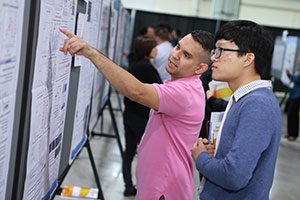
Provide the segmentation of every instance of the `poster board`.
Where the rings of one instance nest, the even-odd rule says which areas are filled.
[[[287,77],[286,70],[288,70],[292,73],[295,72],[296,63],[297,55],[299,55],[300,51],[300,41],[298,37],[294,36],[287,36],[285,40],[282,36],[277,36],[275,40],[271,66],[271,75],[282,82],[285,86],[290,87],[291,87],[291,84],[289,78]]]
[[[282,71],[283,67],[284,55],[285,57],[286,44],[282,39],[282,37],[278,36],[277,36],[275,40],[273,53],[271,67],[271,75],[276,78],[279,79],[281,78]]]
[[[84,59],[79,58],[79,64],[86,67],[84,69],[74,67],[74,60],[71,56],[62,54],[59,50],[67,37],[59,31],[60,27],[67,29],[71,32],[75,33],[76,12],[78,3],[87,2],[86,11],[91,14],[86,17],[87,23],[83,23],[81,30],[83,38],[95,48],[105,48],[108,55],[108,49],[111,19],[110,14],[112,5],[110,0],[101,1],[97,0],[66,0],[62,1],[44,0],[39,1],[31,0],[18,0],[12,1],[0,0],[0,36],[6,39],[1,43],[0,56],[0,106],[0,133],[1,137],[0,150],[5,153],[1,154],[0,199],[51,199],[63,178],[61,172],[70,169],[69,158],[72,139],[75,130],[81,130],[86,133],[89,117],[92,95],[93,81],[99,89],[96,113],[98,116],[100,108],[108,97],[109,91],[109,83],[101,76],[96,79],[96,71],[92,63]],[[102,37],[99,30],[95,29],[100,22],[102,11],[101,4],[106,6],[106,20],[102,31],[108,35]],[[72,133],[66,137],[67,127],[72,127]],[[69,120],[67,116],[77,116],[78,120]],[[105,43],[99,44],[101,36]],[[66,161],[66,165],[61,165],[62,161]],[[74,102],[68,101],[74,97]],[[76,91],[71,95],[70,90]],[[81,145],[77,153],[82,149]],[[68,110],[69,105],[73,106]]]
[[[108,97],[108,92],[109,84],[108,82],[99,71],[95,68],[94,71],[94,76],[93,89],[91,101],[90,121],[89,124],[89,132],[92,132],[97,122],[99,113],[104,105],[104,103]],[[97,43],[95,47],[101,52],[105,55],[107,55],[108,51],[108,42],[110,18],[110,0],[104,0],[102,1],[101,2],[100,8],[99,25],[98,23],[99,30],[97,35],[98,37]]]
[[[291,83],[286,73],[286,70],[289,70],[292,74],[295,70],[296,62],[296,58],[299,51],[299,44],[298,46],[299,41],[298,37],[294,36],[288,36],[287,39],[286,43],[286,47],[285,54],[283,62],[282,71],[280,79],[285,86],[291,87]]]
[[[39,12],[38,34],[34,65],[33,80],[31,91],[31,109],[29,139],[26,167],[26,174],[24,186],[23,199],[48,199],[52,196],[54,191],[58,184],[57,180],[61,153],[61,149],[66,112],[70,73],[71,62],[71,58],[61,53],[59,49],[64,43],[65,36],[58,31],[60,27],[66,28],[72,32],[74,31],[76,1],[71,0],[61,1],[42,0],[40,3]]]
[[[24,65],[23,61],[25,56],[24,49],[25,42],[23,40],[27,35],[27,28],[22,25],[28,22],[28,18],[24,17],[25,9],[25,0],[18,0],[14,1],[4,0],[0,0],[0,36],[1,40],[0,45],[0,153],[1,151],[0,160],[0,199],[10,199],[13,191],[13,183],[16,153],[16,147],[18,136],[18,132],[21,104],[21,98],[16,98],[18,93],[20,94],[22,90],[22,82],[24,74]]]

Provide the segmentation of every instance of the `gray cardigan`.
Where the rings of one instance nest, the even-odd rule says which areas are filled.
[[[281,114],[278,102],[269,88],[259,88],[250,92],[236,101],[234,100],[232,105],[228,113],[223,126],[221,140],[215,158],[211,157],[205,152],[200,154],[196,161],[196,166],[199,171],[206,179],[203,191],[200,194],[200,200],[212,200],[216,199],[229,200],[242,200],[247,199],[252,200],[254,199],[265,200],[269,199],[269,192],[272,185],[276,160],[280,141],[281,123]]]

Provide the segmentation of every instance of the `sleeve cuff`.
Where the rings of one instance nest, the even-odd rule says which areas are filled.
[[[196,166],[197,170],[201,173],[203,172],[203,167],[205,163],[209,158],[210,156],[209,157],[208,152],[203,152],[197,157],[196,162]]]

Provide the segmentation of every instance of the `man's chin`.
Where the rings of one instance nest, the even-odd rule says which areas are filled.
[[[216,81],[223,81],[222,78],[216,75],[213,75],[212,73],[212,79]]]
[[[167,74],[172,74],[170,73],[171,71],[171,70],[168,65],[165,67],[165,70],[169,73]]]

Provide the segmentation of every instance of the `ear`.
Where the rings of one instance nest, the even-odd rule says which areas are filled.
[[[254,53],[247,53],[245,57],[245,66],[254,65],[255,56]]]
[[[208,68],[208,64],[204,63],[200,63],[198,67],[195,71],[195,74],[198,75],[199,75],[205,72],[205,70],[206,72]]]

